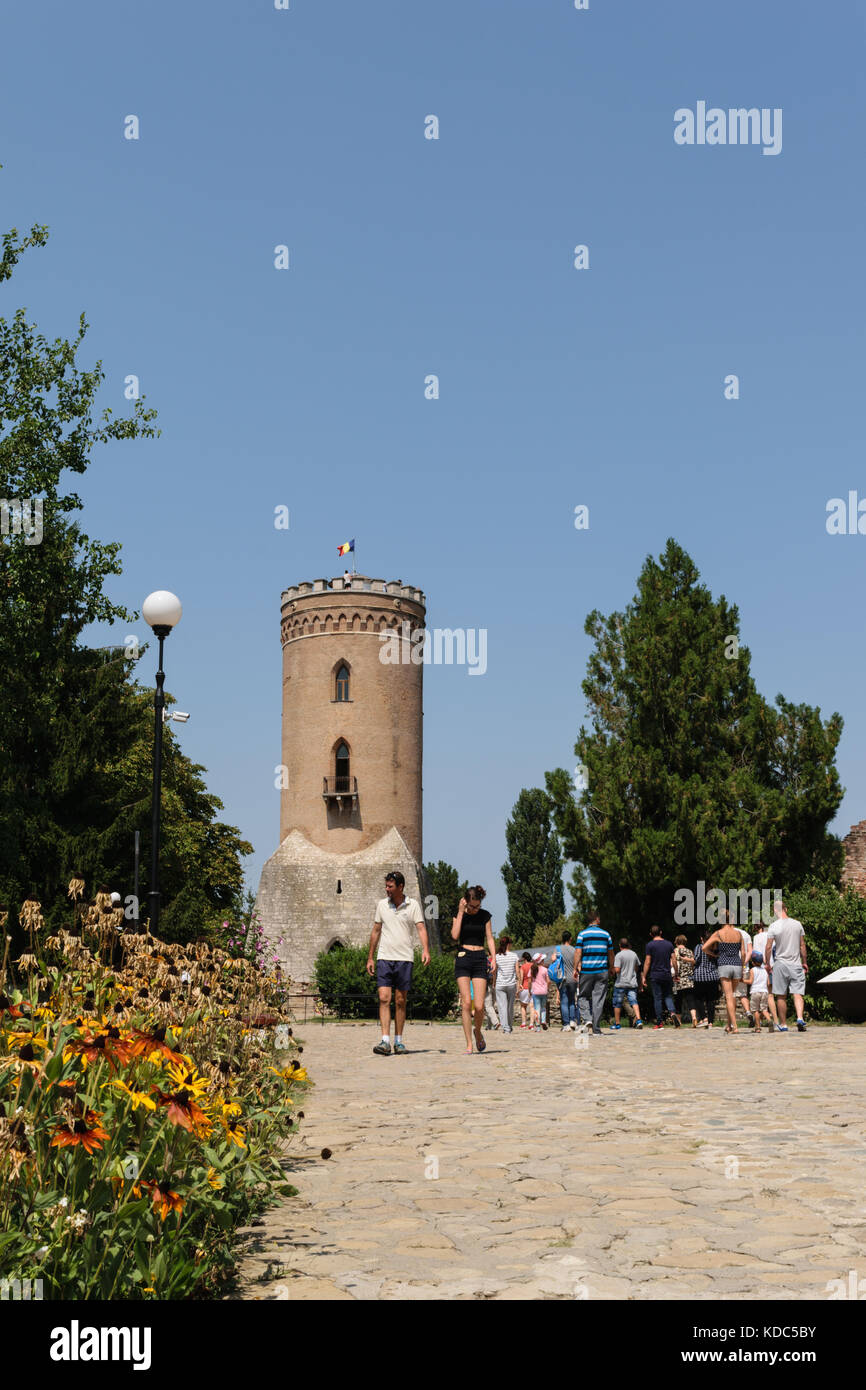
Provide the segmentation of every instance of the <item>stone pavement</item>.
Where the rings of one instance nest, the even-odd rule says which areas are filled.
[[[806,1035],[630,1030],[575,1042],[575,1034],[485,1032],[486,1054],[466,1056],[460,1027],[414,1023],[406,1028],[407,1057],[373,1055],[376,1024],[306,1024],[303,1057],[316,1087],[304,1098],[301,1134],[286,1145],[287,1173],[300,1192],[241,1233],[238,1295],[242,1299],[661,1299],[668,1300],[829,1299],[828,1283],[866,1270],[866,1027],[811,1027]]]

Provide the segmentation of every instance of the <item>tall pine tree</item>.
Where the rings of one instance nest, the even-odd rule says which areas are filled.
[[[551,926],[564,912],[562,877],[563,862],[558,837],[551,823],[551,800],[542,789],[522,789],[506,826],[507,861],[501,870],[508,893],[507,932],[516,946],[525,947],[531,945],[537,926]]]
[[[698,880],[723,890],[794,888],[812,874],[837,879],[842,861],[841,842],[826,830],[843,796],[834,762],[843,722],[837,713],[824,722],[818,709],[777,698],[775,707],[758,694],[751,676],[749,649],[739,644],[737,608],[711,596],[689,555],[671,539],[658,562],[649,556],[639,576],[637,596],[623,613],[588,615],[584,630],[596,641],[583,685],[591,716],[591,729],[581,727],[575,751],[586,770],[587,787],[577,792],[566,770],[550,772],[546,779],[566,857],[576,863],[573,892],[583,914],[593,901],[613,930],[672,923],[677,888],[696,890]]]

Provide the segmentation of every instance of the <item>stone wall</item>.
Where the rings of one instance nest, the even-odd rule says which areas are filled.
[[[393,827],[373,845],[351,854],[334,854],[311,843],[297,830],[291,832],[263,867],[256,906],[266,939],[280,960],[283,972],[298,982],[313,981],[315,956],[338,941],[345,945],[359,945],[368,943],[378,901],[385,896],[384,877],[389,870],[400,870],[406,879],[405,896],[416,898],[425,911],[423,873],[397,830]],[[427,923],[433,949],[438,944],[434,924]]]
[[[849,833],[842,841],[845,851],[845,863],[842,874],[842,885],[852,884],[862,895],[866,896],[866,821],[862,821],[852,827]]]

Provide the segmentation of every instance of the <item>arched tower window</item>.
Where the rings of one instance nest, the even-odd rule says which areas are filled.
[[[335,791],[345,793],[350,792],[350,763],[349,750],[345,742],[340,742],[337,746],[335,753],[335,772],[336,780]]]
[[[339,702],[349,701],[350,675],[347,665],[343,662],[338,669],[336,675],[335,699]]]

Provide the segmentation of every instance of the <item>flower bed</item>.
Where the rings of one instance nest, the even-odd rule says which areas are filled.
[[[279,1158],[280,1144],[297,1124],[296,1105],[308,1082],[282,1000],[288,988],[247,959],[237,959],[205,943],[180,948],[144,934],[129,936],[97,918],[77,935],[63,931],[41,943],[31,932],[31,947],[18,958],[17,985],[6,953],[0,973],[0,1277],[41,1282],[42,1298],[117,1299],[210,1297],[220,1292],[233,1265],[233,1231],[257,1210],[294,1190],[286,1185]]]

